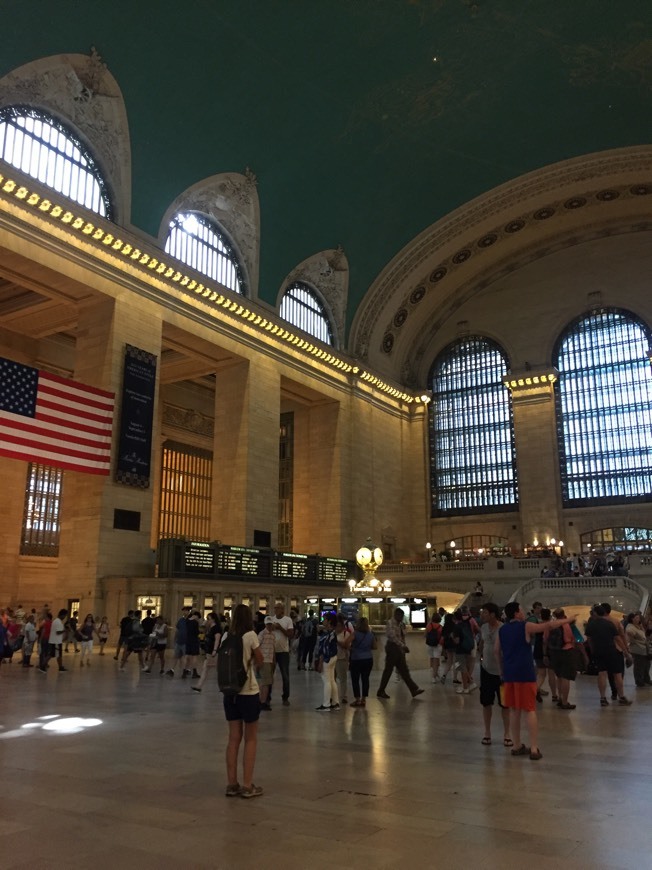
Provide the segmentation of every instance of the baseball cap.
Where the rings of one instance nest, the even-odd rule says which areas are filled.
[[[273,618],[270,616],[266,616],[264,622],[264,624],[270,624],[274,622]]]

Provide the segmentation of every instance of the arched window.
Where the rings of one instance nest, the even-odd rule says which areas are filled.
[[[334,343],[333,330],[324,306],[320,300],[316,291],[303,282],[296,282],[288,286],[283,296],[280,307],[280,317],[324,343],[332,346]]]
[[[243,272],[234,249],[214,220],[198,212],[189,211],[177,213],[170,222],[170,228],[165,247],[165,251],[207,277],[239,294],[244,295],[244,283]]]
[[[558,341],[554,363],[560,372],[556,389],[557,421],[563,501],[565,506],[652,500],[652,375],[650,365],[650,331],[643,322],[629,312],[617,309],[600,309],[580,318],[569,326]]]
[[[458,340],[447,347],[434,362],[431,377],[432,388],[430,453],[431,461],[432,515],[451,514],[470,514],[514,510],[518,503],[511,396],[502,382],[508,368],[506,357],[498,346],[486,338],[475,336]]]
[[[89,150],[82,144],[73,132],[57,119],[42,111],[24,106],[10,106],[0,109],[0,158],[26,174],[94,212],[111,219],[112,211],[106,184]]]

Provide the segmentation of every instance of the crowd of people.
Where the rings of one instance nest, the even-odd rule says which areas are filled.
[[[171,661],[168,655],[169,623],[160,615],[130,610],[120,621],[115,654],[119,672],[124,672],[133,652],[144,674],[157,667],[162,677],[188,679],[193,692],[200,693],[211,670],[216,670],[229,729],[226,795],[250,798],[264,793],[253,781],[259,715],[272,710],[272,689],[276,670],[280,675],[281,705],[290,707],[290,668],[293,654],[297,670],[314,670],[322,676],[322,698],[315,711],[333,713],[349,702],[349,685],[352,692],[351,708],[367,707],[377,639],[366,618],[353,620],[343,613],[324,613],[320,621],[311,609],[302,618],[295,610],[286,616],[283,603],[276,603],[273,617],[238,604],[230,620],[212,611],[204,619],[199,611],[184,606],[174,626]],[[501,609],[490,601],[477,608],[462,607],[451,614],[440,607],[430,620],[423,635],[412,635],[416,641],[424,637],[434,685],[457,684],[456,693],[469,696],[477,689],[483,716],[482,745],[492,745],[492,709],[497,705],[501,712],[503,744],[515,756],[527,756],[535,762],[543,758],[538,739],[537,708],[548,695],[559,710],[573,711],[569,693],[578,673],[596,674],[600,706],[632,704],[624,692],[623,678],[626,667],[633,666],[635,686],[644,689],[651,686],[652,627],[640,612],[629,614],[622,622],[612,617],[609,603],[594,605],[582,632],[560,607],[552,612],[537,601],[527,614],[515,601]],[[45,674],[54,660],[60,671],[66,671],[63,657],[72,647],[80,668],[89,667],[95,640],[103,657],[110,630],[107,619],[60,610],[55,618],[46,604],[40,611],[0,610],[0,649],[3,662],[20,652],[22,666],[29,669],[35,649],[38,655],[38,670]],[[410,674],[404,610],[397,608],[385,627],[384,665],[375,697],[382,701],[389,699],[388,686],[392,675],[405,683],[413,699],[424,693]],[[244,740],[242,785],[237,779],[238,755]],[[522,739],[522,720],[528,732],[528,745]]]

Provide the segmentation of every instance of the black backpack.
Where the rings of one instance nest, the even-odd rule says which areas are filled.
[[[242,637],[229,632],[224,634],[217,654],[217,679],[219,690],[226,695],[235,695],[240,693],[247,680],[248,672],[243,663],[243,646]]]
[[[550,631],[547,642],[547,646],[548,650],[562,650],[565,642],[564,637],[563,627]]]

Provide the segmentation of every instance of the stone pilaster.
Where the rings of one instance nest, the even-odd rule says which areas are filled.
[[[116,392],[116,414],[114,419],[112,472],[109,478],[65,471],[61,512],[61,541],[57,591],[61,600],[80,598],[82,610],[96,612],[100,609],[101,581],[120,575],[153,575],[154,555],[151,546],[153,488],[142,489],[114,482],[113,475],[117,445],[125,344],[132,344],[161,358],[161,316],[156,307],[143,301],[137,306],[133,297],[129,301],[105,299],[84,307],[80,314],[77,337],[74,378],[81,382]],[[140,531],[114,529],[114,509],[121,509],[140,513]],[[155,409],[153,443],[158,441],[158,416]]]
[[[235,365],[217,374],[215,406],[214,461],[212,507],[212,537],[232,545],[252,545],[254,529],[271,532],[272,547],[276,545],[278,534],[279,439],[280,413],[280,375],[273,361],[261,356]]]
[[[555,374],[528,372],[511,376],[506,380],[512,392],[518,478],[520,513],[524,546],[531,546],[536,539],[543,546],[549,538],[563,538],[561,503],[555,417],[554,383]]]

